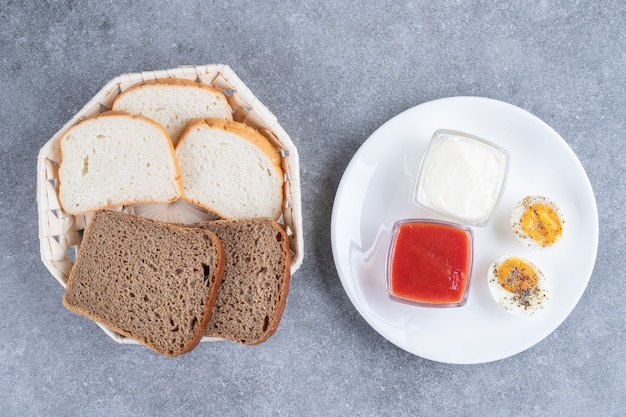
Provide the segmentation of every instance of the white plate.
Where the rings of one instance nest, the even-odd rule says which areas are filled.
[[[331,240],[336,267],[345,291],[358,311],[377,332],[402,349],[424,358],[445,363],[471,364],[499,360],[526,350],[550,334],[567,318],[583,294],[593,270],[598,246],[598,215],[593,191],[584,169],[571,149],[553,129],[531,114],[512,105],[491,99],[471,97],[454,97],[429,102],[412,108],[394,117],[374,132],[355,154],[342,177],[334,203],[331,225]],[[444,309],[416,307],[391,301],[387,296],[385,282],[385,263],[392,225],[399,219],[436,217],[410,203],[411,191],[423,152],[433,132],[439,128],[455,129],[480,136],[507,149],[512,157],[508,183],[500,205],[490,224],[484,228],[474,227],[474,262],[468,302],[464,307]],[[517,317],[501,309],[491,296],[487,284],[487,270],[490,262],[503,255],[518,255],[533,261],[546,275],[552,300],[544,310],[531,317]],[[541,250],[526,248],[516,240],[509,224],[510,211],[518,200],[529,194],[545,195],[558,203],[566,219],[563,237],[555,247]]]

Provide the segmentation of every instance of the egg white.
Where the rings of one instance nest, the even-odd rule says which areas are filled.
[[[549,301],[549,293],[543,273],[537,266],[523,258],[517,256],[534,269],[538,277],[537,285],[526,295],[522,295],[511,292],[502,287],[498,280],[497,271],[502,263],[512,256],[505,256],[498,259],[491,264],[488,270],[488,286],[491,294],[496,301],[503,309],[512,314],[528,316],[535,314],[544,309]]]
[[[534,204],[543,204],[552,208],[557,214],[563,228],[564,228],[564,218],[562,212],[556,203],[544,196],[526,196],[518,202],[511,212],[510,220],[513,231],[517,239],[523,244],[529,247],[537,249],[542,249],[546,247],[543,246],[532,238],[522,227],[522,218],[527,208]],[[560,238],[559,237],[552,245],[556,244]]]

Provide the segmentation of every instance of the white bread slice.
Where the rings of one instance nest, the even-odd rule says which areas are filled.
[[[112,110],[120,110],[143,115],[152,119],[163,125],[172,139],[173,143],[176,144],[180,134],[191,119],[211,117],[232,120],[232,110],[225,97],[220,91],[208,85],[184,79],[171,78],[148,81],[128,89],[116,97],[112,106]]]
[[[278,152],[268,140],[253,128],[238,122],[212,118],[192,120],[184,131],[176,148],[184,189],[183,199],[202,207],[225,219],[237,219],[255,217],[267,217],[278,220],[282,212],[284,176]]]
[[[170,138],[162,126],[145,117],[123,112],[105,112],[93,118],[87,119],[70,128],[60,140],[61,160],[59,171],[59,197],[61,205],[67,213],[76,215],[114,206],[141,203],[162,203],[175,201],[183,192],[178,164]]]

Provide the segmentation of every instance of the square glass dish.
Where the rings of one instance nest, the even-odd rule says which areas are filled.
[[[507,180],[510,162],[510,155],[506,150],[495,144],[484,139],[467,133],[444,129],[436,130],[430,140],[420,165],[417,181],[413,196],[413,202],[431,212],[457,222],[473,226],[484,226],[488,224],[502,197]]]
[[[387,267],[386,274],[388,295],[392,300],[423,307],[460,307],[466,303],[469,291],[473,259],[473,233],[470,227],[450,222],[426,219],[410,219],[397,221],[394,225],[387,256]]]

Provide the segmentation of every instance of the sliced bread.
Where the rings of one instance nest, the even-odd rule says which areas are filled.
[[[59,197],[61,205],[67,213],[76,215],[114,206],[135,203],[162,203],[174,201],[181,196],[183,190],[178,164],[171,141],[167,133],[159,124],[145,117],[123,112],[105,112],[93,118],[87,119],[70,128],[60,140],[61,160],[58,176],[59,180]]]
[[[143,115],[160,123],[168,132],[174,144],[178,141],[178,137],[190,120],[196,118],[214,117],[223,119],[232,120],[232,110],[225,97],[220,91],[208,85],[190,80],[170,78],[148,81],[130,88],[117,96],[112,106],[112,110],[121,110]]]
[[[288,237],[281,226],[271,219],[223,220],[204,222],[195,225],[213,231],[221,240],[225,249],[226,262],[223,280],[214,309],[213,314],[205,333],[206,336],[218,337],[249,345],[256,345],[268,339],[277,330],[286,302],[290,281],[290,253]]]
[[[184,188],[183,199],[200,206],[226,219],[236,219],[256,217],[266,217],[278,219],[282,212],[284,175],[277,149],[262,135],[253,128],[238,122],[212,118],[192,120],[182,134],[176,148]]]
[[[68,280],[63,300],[65,306],[72,311],[90,318],[167,356],[175,356],[190,351],[198,344],[210,319],[223,274],[225,254],[220,240],[210,230],[178,226],[146,219],[121,212],[97,211],[85,229],[84,237]]]

